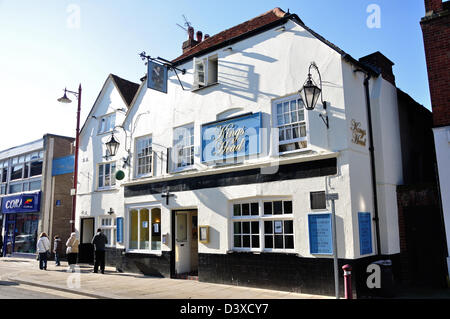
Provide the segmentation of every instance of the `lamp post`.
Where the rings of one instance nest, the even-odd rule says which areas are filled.
[[[67,93],[71,93],[77,98],[78,102],[77,113],[76,132],[75,155],[74,172],[73,185],[73,193],[71,193],[72,197],[72,207],[71,222],[70,220],[71,226],[71,231],[74,232],[75,230],[75,223],[76,201],[77,187],[78,165],[79,141],[80,114],[81,106],[81,97],[82,89],[80,84],[77,92],[71,91],[64,88],[64,93],[63,97],[59,98],[57,102],[66,103],[71,103],[72,101],[67,97]]]

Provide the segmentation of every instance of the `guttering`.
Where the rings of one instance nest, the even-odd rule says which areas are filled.
[[[374,209],[374,216],[376,236],[376,243],[377,255],[380,256],[381,255],[381,251],[379,219],[378,201],[376,179],[376,172],[374,152],[373,133],[372,119],[371,112],[370,98],[369,85],[369,79],[371,78],[371,74],[362,69],[357,69],[353,72],[361,72],[365,74],[364,83],[363,81],[364,86],[366,102],[366,106],[368,122],[368,135],[369,143],[368,147],[370,155],[371,167],[371,176],[373,193]]]

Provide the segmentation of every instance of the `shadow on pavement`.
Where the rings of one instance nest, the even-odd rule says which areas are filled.
[[[19,284],[15,282],[7,281],[0,281],[0,286],[18,286]]]

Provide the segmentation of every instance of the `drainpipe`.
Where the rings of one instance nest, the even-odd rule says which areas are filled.
[[[378,203],[376,183],[376,173],[374,152],[373,137],[373,133],[372,122],[370,101],[369,84],[370,74],[364,70],[358,69],[353,72],[363,72],[365,75],[364,82],[365,95],[366,101],[366,105],[368,121],[368,129],[369,149],[371,164],[371,174],[373,194],[374,208],[374,219],[375,223],[377,255],[380,256],[381,254],[380,232],[379,227],[379,218]]]

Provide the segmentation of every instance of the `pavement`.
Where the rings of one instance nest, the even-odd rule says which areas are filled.
[[[99,299],[334,299],[330,296],[312,295],[289,292],[201,282],[194,280],[160,278],[128,273],[119,273],[112,267],[106,267],[105,274],[97,273],[92,273],[93,265],[81,264],[77,265],[75,273],[67,272],[67,262],[61,262],[61,266],[56,266],[52,260],[48,262],[47,270],[40,270],[37,260],[27,258],[3,257],[0,261],[0,285],[4,282],[12,282],[22,285],[37,287],[56,290],[66,295],[70,294],[71,298],[80,299],[92,298]]]

